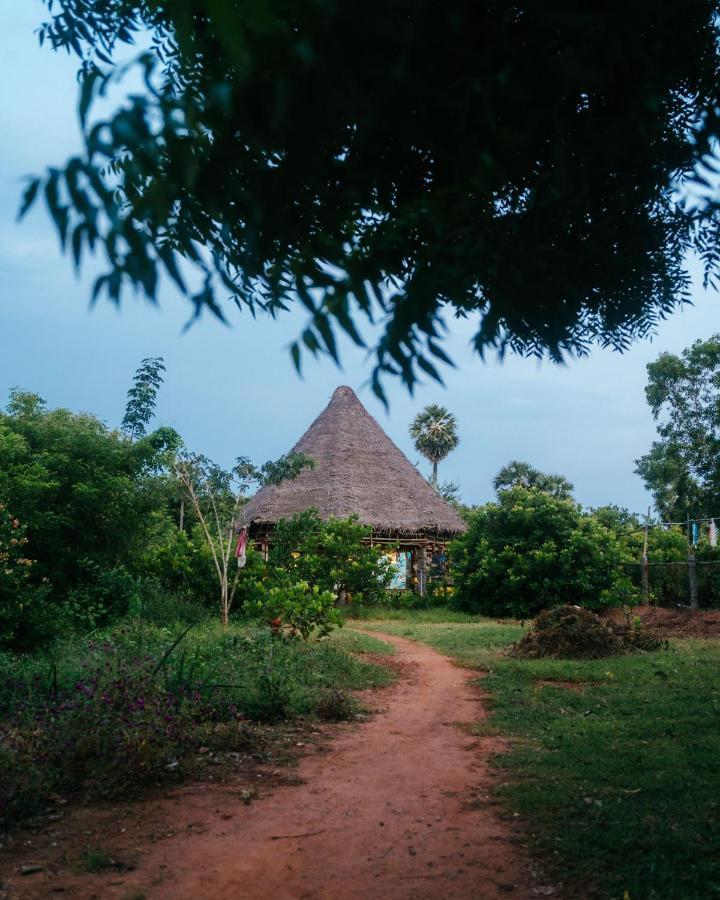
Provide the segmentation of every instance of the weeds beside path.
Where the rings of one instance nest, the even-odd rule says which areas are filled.
[[[364,694],[364,702],[376,702],[377,714],[361,725],[343,726],[331,744],[303,758],[297,771],[301,784],[277,788],[268,796],[246,806],[235,796],[189,788],[156,804],[158,820],[176,824],[173,834],[160,833],[156,843],[137,843],[141,850],[135,871],[89,874],[62,882],[74,897],[144,897],[150,900],[197,898],[216,900],[241,896],[253,900],[374,896],[378,900],[481,897],[490,900],[511,896],[523,900],[536,896],[525,854],[507,820],[489,795],[488,754],[500,748],[497,739],[472,739],[457,723],[468,725],[483,714],[478,692],[470,686],[471,675],[428,647],[395,637],[388,639],[396,648],[392,664],[403,667],[401,679],[378,695]],[[122,823],[130,831],[141,825],[131,813]],[[347,632],[344,641],[355,642]]]
[[[475,619],[462,622],[434,622],[406,613],[391,620],[363,623],[364,627],[421,641],[451,656],[463,665],[483,670],[482,688],[489,693],[490,719],[477,721],[478,734],[501,734],[510,739],[509,749],[494,760],[507,775],[497,794],[508,810],[530,823],[539,859],[578,888],[574,896],[586,896],[593,884],[600,897],[633,900],[698,900],[720,894],[720,682],[720,641],[672,639],[670,650],[635,654],[594,661],[518,660],[506,657],[502,650],[524,632],[518,624]]]

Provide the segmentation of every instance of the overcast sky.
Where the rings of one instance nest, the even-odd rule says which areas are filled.
[[[563,367],[514,357],[482,363],[469,349],[472,322],[455,329],[447,345],[459,368],[446,371],[446,388],[426,383],[410,398],[399,384],[386,384],[392,407],[387,414],[364,385],[371,369],[362,353],[347,347],[343,372],[329,362],[308,362],[303,381],[295,375],[286,345],[302,329],[302,314],[274,323],[231,313],[231,329],[208,317],[183,334],[190,307],[169,286],[164,289],[160,310],[130,299],[119,312],[105,304],[89,311],[91,272],[76,279],[68,259],[62,257],[44,209],[37,208],[22,225],[14,223],[23,176],[62,161],[78,147],[74,61],[39,48],[33,30],[45,15],[40,0],[5,5],[0,43],[0,83],[4,85],[2,139],[0,143],[0,406],[12,385],[40,393],[51,405],[92,412],[114,427],[121,421],[129,381],[141,357],[163,355],[169,370],[159,400],[159,422],[177,427],[189,446],[227,464],[240,454],[261,462],[285,452],[319,413],[338,384],[351,384],[372,414],[414,463],[420,460],[407,435],[408,422],[424,404],[434,401],[447,405],[458,417],[461,445],[440,468],[440,478],[459,480],[464,501],[476,504],[492,497],[491,478],[511,458],[525,459],[543,470],[562,473],[575,483],[577,499],[589,506],[613,502],[641,512],[650,501],[634,471],[634,460],[648,449],[655,431],[644,397],[645,365],[666,349],[677,353],[694,340],[720,331],[720,308],[716,294],[696,288],[693,305],[664,323],[653,340],[638,344],[625,355],[598,350]]]

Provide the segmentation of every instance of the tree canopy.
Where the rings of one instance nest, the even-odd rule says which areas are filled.
[[[637,461],[637,470],[653,496],[656,508],[663,518],[676,521],[717,514],[720,498],[720,333],[705,340],[699,340],[678,355],[665,352],[647,366],[648,378],[646,396],[657,425],[658,439],[647,453]]]
[[[146,433],[147,426],[154,416],[156,407],[158,391],[164,380],[163,375],[166,369],[163,357],[143,358],[135,374],[132,385],[128,392],[126,410],[120,428],[132,439],[142,436]]]
[[[568,479],[561,475],[544,473],[534,467],[529,463],[517,460],[513,460],[501,468],[493,479],[493,487],[498,495],[515,487],[522,487],[526,489],[535,489],[559,499],[572,499],[574,486]]]
[[[446,315],[477,321],[474,343],[480,353],[491,347],[559,358],[598,342],[622,349],[687,298],[686,252],[693,247],[702,254],[710,280],[719,275],[718,217],[711,170],[713,141],[720,131],[716,2],[610,4],[557,1],[516,4],[387,0],[367,3],[180,0],[164,4],[141,0],[45,0],[49,11],[39,39],[80,59],[79,111],[85,140],[83,152],[28,183],[22,210],[43,194],[60,236],[79,266],[88,252],[101,247],[108,265],[93,289],[117,304],[131,287],[156,300],[160,275],[168,276],[192,302],[196,315],[206,308],[225,318],[234,304],[275,316],[298,302],[307,310],[307,324],[291,351],[299,368],[302,352],[338,354],[338,329],[361,345],[366,318],[382,322],[372,383],[380,396],[383,373],[398,373],[410,388],[420,373],[437,377]],[[127,70],[116,62],[139,36],[149,48],[137,60],[145,83],[104,119],[93,115],[92,101]],[[695,178],[695,201],[685,203],[678,187]]]
[[[475,509],[468,515],[468,530],[450,546],[455,589],[454,601],[462,610],[489,615],[525,617],[562,602],[575,603],[594,610],[632,598],[634,591],[621,566],[623,549],[615,532],[599,522],[595,516],[585,515],[575,503],[536,489],[514,486],[500,493],[497,501]]]

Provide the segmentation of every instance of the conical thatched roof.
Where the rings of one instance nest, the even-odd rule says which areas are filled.
[[[255,530],[312,507],[317,509],[322,518],[356,515],[377,533],[405,535],[423,533],[429,536],[449,536],[464,531],[466,526],[455,510],[441,498],[390,439],[347,385],[336,389],[328,405],[291,450],[307,454],[316,460],[316,468],[302,472],[295,480],[262,488],[245,507],[245,520]]]

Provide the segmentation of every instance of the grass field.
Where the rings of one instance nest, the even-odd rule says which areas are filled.
[[[508,775],[499,791],[509,813],[517,813],[529,824],[535,851],[559,880],[574,886],[572,896],[594,895],[621,900],[699,900],[720,895],[720,641],[672,640],[670,650],[592,661],[518,661],[504,656],[503,649],[523,633],[520,625],[488,621],[430,621],[428,614],[404,613],[362,625],[425,642],[468,666],[483,669],[482,687],[490,693],[491,719],[482,725],[510,738],[511,749],[496,760]]]

